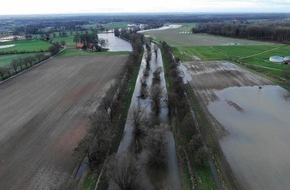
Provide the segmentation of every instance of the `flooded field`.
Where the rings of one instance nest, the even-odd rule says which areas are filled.
[[[191,75],[190,80],[186,73],[184,76],[188,78],[184,82],[189,82],[203,106],[213,128],[219,133],[222,129],[226,132],[219,142],[223,152],[235,175],[240,185],[244,189],[289,189],[290,185],[289,176],[290,178],[290,124],[289,120],[290,114],[290,93],[278,86],[274,85],[268,80],[242,69],[235,65],[228,62],[208,62],[194,61],[196,62],[183,63],[182,71]]]
[[[290,175],[290,124],[289,120],[290,114],[290,104],[289,93],[285,90],[278,86],[274,86],[268,85],[260,89],[256,86],[250,87],[233,87],[214,92],[217,96],[217,100],[209,103],[208,108],[210,112],[223,126],[229,133],[229,134],[220,141],[223,152],[241,184],[246,189],[288,189],[290,185],[289,179]]]
[[[105,47],[109,49],[110,52],[123,51],[132,51],[132,47],[130,43],[115,36],[114,33],[101,33],[97,35],[99,36],[97,37],[102,38],[106,40],[106,44]]]

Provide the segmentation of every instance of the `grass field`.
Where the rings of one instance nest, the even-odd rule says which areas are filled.
[[[16,41],[2,42],[1,41],[0,46],[10,45],[14,45],[13,47],[5,48],[0,49],[0,52],[15,51],[13,50],[20,51],[47,51],[50,45],[48,42],[46,42],[39,40],[18,40]]]
[[[11,62],[11,60],[18,58],[24,58],[29,56],[33,56],[37,53],[30,53],[26,54],[20,54],[4,55],[0,55],[0,67],[4,67],[9,65]]]
[[[107,29],[124,28],[128,28],[127,27],[129,23],[127,22],[112,22],[107,24],[106,24],[103,26]]]
[[[274,43],[263,42],[250,40],[239,39],[224,37],[216,36],[205,34],[190,34],[192,33],[187,34],[181,33],[184,32],[190,32],[191,28],[194,27],[194,24],[183,24],[183,26],[177,29],[159,30],[144,32],[144,34],[148,35],[153,36],[156,41],[166,41],[169,45],[174,46],[214,46],[231,44],[248,45],[269,45]]]
[[[203,60],[226,60],[233,61],[238,60],[243,62],[260,68],[272,74],[283,78],[285,74],[284,71],[288,66],[284,64],[276,64],[269,61],[269,57],[275,55],[286,56],[290,56],[290,46],[286,45],[253,45],[251,46],[210,46],[175,47],[173,48],[174,54],[178,57],[183,61],[191,61],[195,59],[194,56],[197,56]]]
[[[75,48],[67,48],[67,49],[63,51],[60,55],[60,57],[78,56],[83,56],[94,55],[95,53],[96,57],[98,55],[125,55],[130,53],[127,51],[110,52],[105,51],[103,52],[97,52],[87,51],[79,50]]]

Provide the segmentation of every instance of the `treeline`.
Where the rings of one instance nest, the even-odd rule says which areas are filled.
[[[90,116],[91,124],[90,128],[87,134],[75,150],[75,156],[77,163],[87,157],[89,162],[88,164],[91,172],[99,171],[103,166],[105,159],[110,155],[117,151],[120,142],[122,138],[128,110],[130,104],[130,100],[134,89],[132,83],[134,84],[134,70],[139,70],[143,52],[142,51],[144,34],[130,33],[130,39],[133,49],[128,58],[124,67],[120,72],[117,78],[105,95],[96,111]],[[107,182],[105,176],[103,176],[102,184],[106,186]],[[67,185],[69,186],[73,185],[73,183]]]
[[[63,40],[61,43],[56,42],[51,45],[48,50],[49,50],[50,54],[48,55],[47,55],[44,53],[37,53],[37,54],[33,56],[29,56],[22,58],[18,58],[11,60],[11,62],[8,66],[4,66],[0,67],[0,80],[4,80],[10,77],[39,63],[45,60],[58,53],[66,44]]]
[[[162,46],[168,66],[167,75],[170,82],[168,102],[171,117],[178,123],[177,133],[178,138],[177,140],[178,144],[183,146],[186,156],[194,167],[194,165],[204,166],[207,162],[207,154],[204,142],[204,138],[198,129],[193,113],[191,110],[192,109],[187,96],[186,86],[185,85],[182,78],[180,76],[180,71],[178,68],[179,63],[179,59],[174,57],[171,48],[166,42],[162,42]],[[184,160],[184,164],[188,161]]]
[[[257,40],[273,41],[283,43],[290,43],[290,23],[271,23],[265,24],[267,23],[259,24],[249,24],[227,23],[207,23],[205,24],[198,24],[195,29],[194,27],[192,30],[193,33],[204,33],[223,36],[230,37]]]
[[[92,33],[85,32],[84,34],[80,34],[78,31],[74,37],[73,41],[77,43],[79,42],[84,44],[87,48],[90,43],[94,44],[98,44],[98,35],[96,30],[93,30]]]
[[[46,55],[43,53],[39,53],[34,56],[29,56],[24,58],[20,58],[14,59],[12,60],[9,66],[4,67],[0,67],[0,74],[1,80],[7,79],[8,78],[15,74],[16,74],[39,63],[44,60],[49,58],[51,56]]]
[[[0,55],[5,55],[16,54],[20,54],[35,53],[40,53],[48,51],[46,50],[41,50],[33,51],[19,50],[21,51],[17,50],[12,50],[10,51],[0,51]]]

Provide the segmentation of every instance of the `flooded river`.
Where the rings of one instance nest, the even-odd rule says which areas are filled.
[[[220,142],[222,149],[238,180],[243,188],[256,190],[263,189],[276,190],[281,189],[285,190],[290,188],[290,113],[290,94],[281,87],[272,85],[262,86],[261,90],[258,86],[248,87],[231,87],[215,91],[217,98],[216,100],[208,104],[208,109],[212,115],[216,118],[229,133]]]
[[[181,186],[177,156],[173,134],[169,129],[164,134],[166,138],[167,144],[167,153],[168,157],[166,167],[162,169],[154,169],[146,167],[146,163],[140,174],[142,179],[140,185],[145,189],[151,190],[156,189],[168,189],[181,190]],[[120,155],[130,151],[130,146],[132,145],[133,137],[133,133],[132,118],[133,110],[139,105],[142,110],[148,119],[152,115],[151,106],[151,100],[150,96],[144,99],[140,98],[141,80],[144,80],[143,74],[146,67],[146,63],[147,51],[144,47],[145,50],[139,72],[134,92],[132,98],[127,120],[124,131],[123,138],[118,149],[117,154]],[[158,49],[156,57],[154,50],[154,45],[152,45],[150,67],[149,76],[145,79],[149,89],[151,88],[153,79],[153,73],[157,68],[161,68],[162,72],[160,74],[160,86],[163,88],[161,102],[161,108],[159,116],[160,122],[163,124],[168,124],[169,119],[168,117],[167,96],[166,83],[164,75],[162,57],[160,49]],[[147,158],[147,152],[143,150],[140,156],[141,163]],[[110,183],[109,190],[114,189],[115,185],[112,183]]]
[[[99,34],[98,35],[99,39],[105,39],[106,43],[105,48],[108,48],[110,52],[123,51],[132,51],[132,47],[130,43],[122,39],[115,36],[114,33],[101,33]]]

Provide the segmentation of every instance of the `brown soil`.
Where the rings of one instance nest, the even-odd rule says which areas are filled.
[[[88,115],[97,107],[100,100],[124,64],[127,55],[104,56],[100,55],[95,55],[83,57],[55,58],[40,66],[35,68],[4,83],[0,84],[0,132],[0,189],[19,189],[23,190],[28,189],[62,189],[62,185],[66,182],[75,167],[72,155],[74,149],[85,134],[89,124]]]

